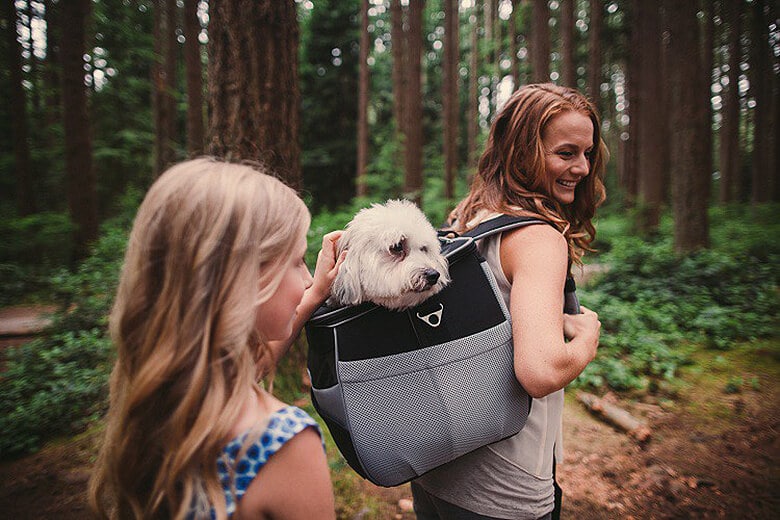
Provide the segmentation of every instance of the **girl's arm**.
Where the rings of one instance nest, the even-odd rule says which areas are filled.
[[[321,519],[326,520],[335,519],[335,505],[329,468],[319,435],[311,428],[307,428],[293,437],[268,460],[247,490],[239,505],[237,519],[281,519],[298,520]]]
[[[563,293],[568,264],[568,252],[565,237],[550,226],[540,225],[517,229],[503,235],[500,251],[502,267],[512,286],[510,298],[514,347],[514,365],[516,377],[532,397],[543,397],[564,387],[580,374],[585,367],[595,356],[599,338],[600,324],[597,314],[583,307],[581,315],[563,315]]]
[[[285,354],[298,336],[306,323],[316,309],[320,307],[330,295],[330,290],[339,268],[345,259],[346,251],[336,258],[336,244],[344,231],[336,230],[323,236],[322,246],[318,256],[312,284],[305,292],[299,305],[293,323],[292,334],[287,340],[273,341],[269,342],[269,347],[277,357],[277,361]]]

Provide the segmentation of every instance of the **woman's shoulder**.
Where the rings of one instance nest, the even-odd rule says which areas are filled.
[[[545,248],[560,249],[562,246],[566,251],[566,239],[562,233],[553,226],[540,219],[538,224],[520,227],[503,233],[502,239],[502,243],[511,243],[524,246],[525,248],[532,247],[535,251],[539,248]]]
[[[501,240],[500,249],[501,264],[508,280],[513,280],[515,275],[521,272],[526,272],[530,275],[556,275],[559,270],[565,270],[568,262],[568,249],[566,238],[557,229],[550,225],[539,224],[518,228],[504,233]]]

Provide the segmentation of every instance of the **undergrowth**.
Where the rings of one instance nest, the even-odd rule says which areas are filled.
[[[673,253],[671,219],[666,215],[657,238],[645,241],[632,236],[629,218],[610,216],[598,222],[600,254],[592,259],[610,268],[592,284],[579,290],[581,303],[597,311],[603,324],[601,343],[597,357],[574,383],[580,386],[607,387],[620,391],[657,391],[675,378],[680,367],[692,360],[690,354],[699,348],[728,349],[738,342],[778,338],[778,287],[780,280],[780,222],[777,205],[760,207],[714,209],[711,213],[712,248],[682,257]],[[127,211],[106,225],[90,256],[74,269],[55,269],[44,279],[49,301],[55,300],[61,308],[49,333],[36,341],[5,351],[5,371],[0,378],[0,460],[37,450],[50,437],[73,434],[104,413],[107,406],[107,383],[115,352],[106,331],[107,317],[113,300],[133,211]],[[306,394],[300,383],[305,365],[305,348],[301,342],[280,365],[274,389],[291,403]],[[322,213],[313,218],[307,258],[312,269],[324,232],[342,228],[357,209],[369,201],[360,201],[340,212]],[[52,218],[52,226],[60,226],[60,221]]]
[[[576,380],[575,385],[598,387],[606,385],[615,390],[658,390],[674,379],[679,367],[690,360],[689,352],[697,348],[729,349],[737,342],[778,337],[778,287],[780,283],[780,224],[777,219],[777,205],[763,207],[717,208],[710,211],[712,248],[681,256],[673,251],[669,217],[663,220],[659,236],[653,240],[644,240],[630,235],[631,230],[626,220],[618,217],[603,219],[598,228],[600,248],[605,250],[595,261],[608,265],[608,270],[587,287],[579,291],[582,304],[598,312],[602,325],[602,334],[597,357]]]

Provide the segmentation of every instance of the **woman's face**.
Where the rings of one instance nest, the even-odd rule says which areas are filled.
[[[281,268],[284,270],[280,284],[271,298],[258,306],[256,317],[256,328],[264,339],[270,341],[288,339],[292,333],[292,325],[305,290],[312,285],[313,280],[304,260],[307,245],[305,236],[300,238],[292,257],[285,262]]]
[[[574,111],[567,111],[554,116],[548,123],[543,131],[542,138],[543,147],[545,151],[545,165],[549,195],[563,205],[574,203],[576,185],[590,173],[590,156],[594,147],[593,139],[594,129],[591,119],[585,114]]]

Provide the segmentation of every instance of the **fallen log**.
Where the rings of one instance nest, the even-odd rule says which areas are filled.
[[[577,392],[577,400],[581,402],[590,411],[602,419],[623,431],[639,442],[643,443],[649,441],[651,434],[651,430],[645,423],[635,418],[627,411],[592,394],[585,392]]]

